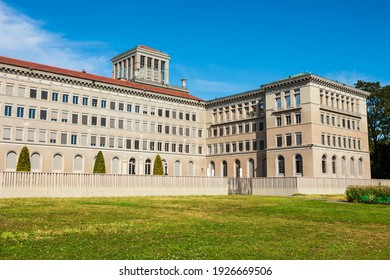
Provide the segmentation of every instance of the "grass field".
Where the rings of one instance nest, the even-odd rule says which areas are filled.
[[[353,204],[339,201],[344,197],[321,197],[315,196],[289,197],[233,196],[197,196],[195,197],[131,197],[127,198],[17,199],[0,199],[0,259],[184,259],[200,260],[223,259],[390,259],[390,206],[381,205]]]

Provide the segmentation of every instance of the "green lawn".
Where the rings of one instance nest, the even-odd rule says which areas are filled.
[[[16,199],[0,199],[0,259],[202,259],[335,259],[390,259],[390,207],[385,205],[352,204],[320,197],[204,196],[192,197],[130,197],[126,198]]]

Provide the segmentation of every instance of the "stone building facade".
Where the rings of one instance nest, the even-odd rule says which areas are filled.
[[[159,154],[162,158],[166,174],[174,176],[263,177],[327,177],[370,178],[370,164],[368,144],[366,105],[367,92],[308,73],[304,73],[264,85],[254,90],[209,101],[202,100],[190,94],[183,79],[181,87],[169,85],[169,58],[167,54],[145,46],[138,46],[113,58],[113,77],[110,78],[0,56],[0,171],[15,171],[18,156],[23,146],[28,146],[31,155],[32,171],[43,172],[92,173],[95,156],[100,150],[104,154],[107,173],[148,175],[152,173],[155,155]]]

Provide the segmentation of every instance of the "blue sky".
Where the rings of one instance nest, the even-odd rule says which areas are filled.
[[[181,77],[186,77],[188,87],[194,95],[207,100],[257,88],[263,84],[305,71],[352,85],[359,79],[370,81],[380,81],[383,85],[390,84],[389,68],[390,60],[390,1],[385,0],[357,1],[336,0],[318,1],[285,0],[263,1],[248,0],[232,1],[228,0],[168,1],[99,1],[67,0],[66,2],[41,0],[0,0],[0,55],[77,70],[85,69],[90,73],[111,76],[110,58],[137,45],[146,45],[165,52],[171,56],[170,83],[179,86]]]

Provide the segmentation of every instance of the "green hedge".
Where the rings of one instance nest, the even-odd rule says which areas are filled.
[[[346,190],[347,201],[351,202],[370,203],[390,204],[390,186],[384,186],[378,185],[380,186],[349,186]]]

